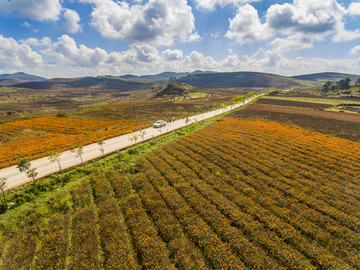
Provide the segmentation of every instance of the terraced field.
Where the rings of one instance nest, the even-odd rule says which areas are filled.
[[[0,217],[1,269],[62,269],[360,269],[360,161],[359,156],[360,144],[291,126],[257,120],[236,119],[228,117],[139,158],[131,173],[123,174],[118,166],[106,172],[99,171],[46,198],[6,213]]]

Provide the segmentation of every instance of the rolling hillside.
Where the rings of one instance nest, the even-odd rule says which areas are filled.
[[[348,77],[354,82],[358,79],[360,75],[350,74],[343,73],[329,72],[325,72],[323,73],[318,73],[302,75],[294,76],[290,78],[292,78],[301,80],[305,80],[322,83],[328,81],[337,81],[345,78]]]
[[[28,82],[37,82],[44,81],[47,79],[46,78],[28,74],[21,72],[17,72],[19,73],[9,74],[0,74],[0,85],[4,85],[8,86],[21,83]]]
[[[206,73],[192,74],[177,80],[177,82],[189,84],[196,87],[211,88],[239,88],[243,87],[274,88],[280,88],[302,86],[301,84],[290,78],[277,75],[264,73],[254,72],[231,72],[227,73]]]
[[[110,89],[124,91],[128,91],[142,89],[147,87],[151,85],[151,83],[140,82],[129,80],[120,79],[115,77],[82,77],[84,78],[68,79],[52,79],[40,82],[28,82],[15,85],[15,86],[23,88],[38,89],[68,88],[77,88],[100,89]]]
[[[10,79],[22,81],[42,81],[46,80],[46,78],[28,74],[21,72],[17,72],[19,73],[9,74],[2,74],[0,75],[0,79]]]

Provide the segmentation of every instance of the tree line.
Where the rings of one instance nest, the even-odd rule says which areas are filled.
[[[351,80],[349,77],[345,77],[347,78],[342,79],[335,83],[328,81],[323,85],[322,89],[322,93],[328,93],[329,91],[342,90],[350,89],[350,84]],[[360,76],[356,82],[355,81],[355,86],[360,86]]]

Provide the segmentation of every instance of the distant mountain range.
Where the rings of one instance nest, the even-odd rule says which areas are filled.
[[[33,89],[69,89],[73,88],[100,89],[110,89],[118,91],[129,91],[148,88],[159,82],[166,85],[169,82],[185,83],[194,87],[205,88],[273,88],[296,87],[315,85],[319,85],[329,80],[336,81],[348,77],[354,82],[359,78],[359,75],[332,72],[301,75],[289,77],[266,73],[256,72],[220,72],[196,71],[191,73],[185,72],[181,73],[173,72],[165,72],[154,75],[144,75],[138,76],[129,74],[121,76],[105,76],[72,78],[61,78],[49,79],[21,72],[13,74],[4,74],[0,75],[0,84],[8,86],[11,85],[17,87]]]
[[[17,72],[19,73],[9,74],[1,74],[0,77],[0,85],[12,85],[25,82],[39,82],[47,80],[46,78],[28,74],[21,72]]]
[[[39,82],[27,82],[13,85],[21,88],[38,89],[63,89],[78,88],[100,90],[105,90],[128,91],[143,89],[152,85],[152,83],[129,80],[120,79],[119,77],[85,77],[81,78],[73,78],[69,79],[65,78],[57,78]]]

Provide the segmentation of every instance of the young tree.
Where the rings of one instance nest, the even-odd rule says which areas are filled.
[[[71,153],[72,151],[75,155],[75,157],[80,157],[82,165],[84,169],[85,170],[86,170],[85,163],[84,163],[82,155],[83,155],[83,147],[84,146],[80,145],[76,147],[72,146],[71,149]]]
[[[60,158],[61,152],[57,152],[53,151],[48,153],[47,152],[48,160],[53,163],[57,162],[58,164],[59,169],[60,173],[61,176],[62,174],[61,160]]]
[[[100,146],[99,150],[102,154],[103,158],[103,165],[105,169],[105,155],[104,144],[105,144],[104,140],[101,140],[96,143]]]
[[[140,136],[142,139],[142,141],[144,141],[146,132],[147,131],[144,130],[140,131]]]
[[[5,188],[7,184],[7,178],[5,177],[1,177],[0,180],[0,189],[2,193],[4,202],[4,204],[6,203],[5,190]]]
[[[37,173],[36,168],[31,168],[33,169],[29,169],[26,173],[27,177],[32,179],[33,183],[35,183],[35,179],[38,174],[38,171]]]
[[[99,149],[103,156],[105,156],[104,144],[105,144],[104,140],[101,140],[96,143],[101,147]]]
[[[25,158],[21,158],[18,163],[17,165],[17,169],[18,168],[20,172],[27,172],[30,168],[30,163],[29,159]]]
[[[35,183],[35,179],[38,174],[38,171],[37,173],[36,168],[32,168],[31,170],[31,165],[29,159],[25,158],[21,158],[18,163],[17,168],[18,168],[20,172],[25,172],[28,178],[30,178],[34,181],[32,182]]]
[[[130,141],[134,141],[136,143],[139,137],[138,133],[136,131],[129,139]]]

